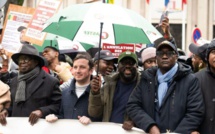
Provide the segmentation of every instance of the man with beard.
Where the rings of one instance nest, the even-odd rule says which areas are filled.
[[[135,125],[150,134],[157,134],[169,132],[188,134],[197,130],[201,123],[204,117],[204,106],[203,99],[198,81],[198,79],[192,73],[190,66],[184,64],[177,61],[178,57],[177,48],[175,45],[168,41],[163,41],[156,46],[156,58],[158,67],[153,67],[143,72],[141,78],[140,82],[136,89],[132,93],[129,99],[127,106],[127,112],[129,117],[134,121]]]
[[[101,79],[99,76],[95,76],[91,82],[91,89],[88,109],[90,116],[97,118],[102,118],[103,123],[104,122],[112,122],[125,124],[123,126],[124,129],[131,129],[133,125],[133,124],[130,120],[129,122],[126,112],[126,105],[130,95],[133,90],[139,82],[140,76],[141,75],[137,72],[137,68],[138,62],[136,54],[129,51],[120,54],[118,60],[118,73],[115,74],[111,76],[107,77],[106,82],[102,88],[100,90],[101,84]]]

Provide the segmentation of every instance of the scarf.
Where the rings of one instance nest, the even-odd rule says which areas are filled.
[[[26,81],[30,81],[37,77],[40,71],[40,68],[39,67],[35,67],[34,69],[29,72],[25,74],[20,74],[19,72],[18,77],[18,85],[17,90],[15,96],[15,102],[17,103],[23,101],[27,100],[26,99],[26,93],[25,95],[26,87]]]
[[[158,97],[159,107],[161,106],[163,99],[166,94],[168,87],[168,82],[170,82],[171,81],[173,77],[176,73],[178,69],[178,64],[176,63],[169,71],[164,74],[161,73],[160,69],[158,69],[157,74],[159,84],[158,91]]]

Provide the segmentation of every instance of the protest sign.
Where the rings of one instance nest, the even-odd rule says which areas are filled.
[[[28,26],[27,30],[25,34],[24,39],[25,40],[32,43],[33,44],[40,45],[40,46],[42,45],[46,35],[46,33],[42,32],[42,30],[46,21],[54,15],[58,10],[61,4],[62,0],[40,0],[40,1],[31,20]]]
[[[15,53],[20,51],[22,44],[20,43],[20,39],[21,31],[17,30],[21,27],[19,26],[27,27],[27,26],[30,21],[35,10],[36,9],[25,7],[24,7],[16,5],[10,4],[8,10],[4,25],[3,32],[2,36],[3,35],[1,43],[4,49],[11,53]]]
[[[103,43],[103,48],[101,49],[106,50],[110,50],[115,57],[117,57],[121,54],[120,53],[126,52],[124,51],[128,51],[135,52],[135,48],[134,44],[124,44],[114,45],[106,43]]]

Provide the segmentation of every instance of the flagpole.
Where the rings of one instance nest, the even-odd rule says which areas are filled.
[[[98,56],[98,61],[96,74],[98,77],[99,69],[100,58],[101,44],[102,30],[103,28],[103,22],[101,22],[100,25],[100,29],[99,42]],[[102,0],[103,3],[106,3],[106,0]]]
[[[99,45],[98,58],[98,62],[96,74],[98,77],[99,69],[99,65],[100,61],[99,63],[100,59],[100,55],[101,45],[102,31],[103,27],[103,22],[101,22],[100,25],[100,30],[99,41]]]
[[[152,19],[151,14],[152,10],[151,12],[151,7],[150,2],[152,1],[149,1],[148,5],[149,11],[149,12],[148,16],[149,14],[148,18],[150,23],[152,23]]]
[[[184,4],[183,7],[182,22],[182,50],[185,51],[185,36],[186,38],[185,33],[186,19],[186,13],[187,7],[186,9],[186,4]]]

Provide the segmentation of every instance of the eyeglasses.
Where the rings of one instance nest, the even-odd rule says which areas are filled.
[[[27,63],[31,60],[33,59],[29,57],[21,57],[21,55],[18,59],[18,63],[22,63],[20,62],[24,63]]]
[[[168,52],[161,51],[157,51],[156,54],[156,56],[163,57],[165,55],[168,57],[170,57],[176,54],[175,51],[166,51]]]

